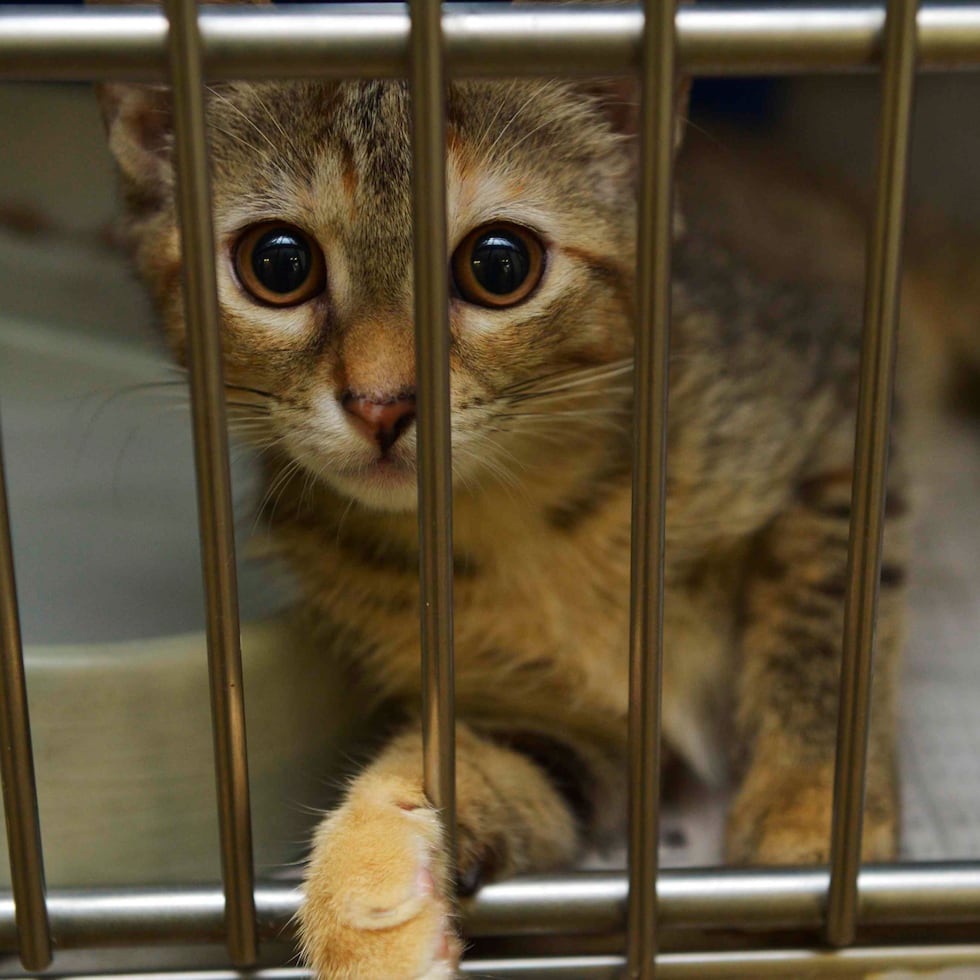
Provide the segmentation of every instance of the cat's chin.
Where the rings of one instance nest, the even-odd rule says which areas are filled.
[[[326,480],[337,493],[374,510],[399,513],[410,512],[417,510],[417,477],[414,467],[402,464],[374,463],[355,470],[343,472],[330,472],[325,475]]]

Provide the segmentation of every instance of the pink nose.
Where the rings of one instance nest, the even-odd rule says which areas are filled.
[[[342,399],[343,408],[355,419],[355,424],[367,437],[375,440],[383,452],[388,450],[411,424],[415,417],[415,393],[409,392],[394,398],[382,400],[359,396],[348,393]]]

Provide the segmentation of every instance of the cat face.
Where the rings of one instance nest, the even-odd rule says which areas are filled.
[[[374,508],[402,511],[416,506],[415,376],[409,99],[401,83],[227,85],[210,90],[208,101],[217,274],[229,402],[259,445],[294,462],[342,495]],[[542,466],[573,466],[582,449],[625,425],[629,395],[618,366],[632,348],[633,184],[630,147],[598,100],[577,87],[551,81],[454,84],[448,98],[447,189],[450,292],[452,440],[456,491],[474,494]],[[122,171],[138,264],[157,298],[170,342],[183,358],[184,332],[166,93],[134,86],[109,86],[105,92],[110,141]]]

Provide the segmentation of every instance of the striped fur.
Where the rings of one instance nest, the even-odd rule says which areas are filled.
[[[461,885],[467,890],[492,877],[562,865],[623,822],[628,632],[634,148],[615,112],[594,91],[555,82],[455,83],[449,94],[450,242],[484,220],[504,218],[537,228],[548,245],[546,277],[528,302],[493,313],[451,299]],[[826,859],[848,520],[859,317],[854,290],[795,276],[768,276],[700,219],[701,188],[681,188],[691,214],[676,246],[669,444],[664,739],[706,779],[734,778],[739,786],[728,829],[733,861],[800,862]],[[267,476],[265,547],[292,563],[319,634],[354,662],[378,701],[397,702],[411,720],[419,695],[418,599],[413,427],[397,444],[402,475],[387,486],[358,474],[372,450],[339,408],[343,391],[400,392],[414,384],[407,92],[396,83],[222,85],[209,96],[219,279],[229,397],[263,451]],[[328,980],[399,980],[451,976],[462,948],[451,922],[449,875],[439,820],[422,796],[419,730],[410,719],[360,774],[316,835],[301,920],[305,956]],[[137,263],[157,301],[177,358],[183,357],[179,248],[174,218],[166,92],[114,85],[103,90],[110,144],[119,161]],[[906,512],[902,454],[896,448],[892,467],[865,846],[869,858],[888,858],[895,851],[894,673],[901,640]],[[327,256],[328,290],[299,309],[274,310],[251,303],[231,273],[230,250],[240,228],[279,216],[314,234]]]

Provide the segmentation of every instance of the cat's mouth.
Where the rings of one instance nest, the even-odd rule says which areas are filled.
[[[372,481],[395,481],[408,480],[414,482],[416,478],[416,470],[414,459],[407,458],[400,454],[382,453],[371,459],[346,467],[341,471],[342,475],[348,478]]]
[[[400,511],[411,510],[416,506],[417,484],[417,474],[414,459],[398,453],[382,453],[371,459],[353,465],[349,465],[333,472],[331,481],[342,493],[376,509]]]
[[[414,479],[416,471],[413,461],[387,454],[383,454],[359,468],[359,472],[369,478],[374,478],[379,475],[385,478],[403,477]]]

